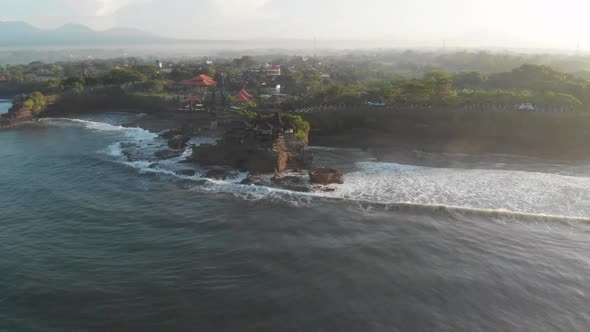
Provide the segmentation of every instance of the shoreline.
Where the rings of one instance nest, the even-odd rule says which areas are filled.
[[[563,145],[545,146],[538,144],[524,144],[520,142],[511,142],[505,137],[446,137],[440,138],[399,135],[366,128],[357,128],[345,134],[323,134],[315,132],[310,133],[309,145],[331,148],[356,148],[366,151],[370,151],[378,160],[387,162],[401,160],[419,160],[418,152],[481,155],[507,155],[538,159],[548,161],[579,162],[590,160],[590,150],[586,150],[584,146],[570,146],[566,150]],[[156,133],[175,129],[183,131],[190,135],[205,135],[213,137],[221,137],[226,129],[220,128],[210,129],[210,122],[216,119],[216,115],[207,112],[161,111],[147,113],[143,110],[138,108],[111,108],[107,110],[87,109],[82,112],[73,112],[69,110],[59,110],[50,106],[35,118],[30,120],[21,120],[5,124],[0,124],[0,130],[5,130],[37,125],[34,119],[63,117],[72,118],[83,115],[113,113],[145,114],[146,115],[130,123],[121,124],[126,127],[136,127]]]

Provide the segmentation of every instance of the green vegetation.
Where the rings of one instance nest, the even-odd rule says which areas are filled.
[[[24,109],[29,110],[35,112],[39,111],[45,107],[47,103],[47,99],[42,93],[38,92],[34,92],[29,94],[24,94],[16,96],[13,101],[13,106],[10,111]]]
[[[261,126],[268,123],[276,127],[280,126],[284,130],[292,129],[296,137],[307,143],[310,130],[310,123],[302,118],[301,116],[287,113],[263,114],[245,110],[241,110],[240,114],[244,115],[253,126]],[[277,119],[277,114],[278,114],[279,119]]]

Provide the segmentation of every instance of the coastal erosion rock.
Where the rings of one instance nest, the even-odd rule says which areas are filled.
[[[182,135],[183,133],[181,130],[173,129],[160,134],[161,139],[162,138],[168,140],[172,139],[173,137],[178,135]]]
[[[167,150],[163,150],[155,152],[154,155],[156,158],[166,160],[164,159],[169,159],[176,158],[181,156],[183,152],[181,151],[176,151],[165,149]]]
[[[275,174],[271,180],[272,184],[277,186],[282,189],[300,192],[310,192],[311,188],[305,176]]]
[[[267,135],[253,130],[243,129],[236,129],[227,132],[222,139],[215,145],[204,144],[193,147],[193,155],[188,159],[203,166],[226,165],[244,171],[256,173],[268,173],[281,172],[287,169],[304,168],[309,160],[305,155],[305,143],[290,133]]]
[[[187,143],[191,138],[191,137],[180,134],[181,135],[176,135],[169,139],[168,144],[168,145],[171,149],[180,150],[185,148]]]
[[[342,172],[334,169],[329,168],[325,168],[316,168],[309,171],[309,175],[311,183],[314,184],[328,185],[331,184],[343,184],[344,182],[343,176]]]

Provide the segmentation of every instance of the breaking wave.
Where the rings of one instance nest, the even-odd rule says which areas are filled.
[[[142,174],[154,173],[196,182],[193,190],[208,193],[228,193],[246,200],[276,200],[304,206],[320,199],[341,200],[357,203],[362,206],[378,206],[385,209],[472,213],[521,219],[530,216],[537,218],[556,218],[580,221],[590,220],[590,178],[528,171],[489,169],[438,168],[369,161],[359,162],[349,160],[351,171],[345,174],[345,184],[332,186],[333,192],[314,192],[304,193],[269,187],[239,184],[248,174],[240,173],[236,178],[226,181],[201,178],[205,170],[195,165],[182,163],[192,152],[189,147],[178,157],[166,160],[158,160],[153,157],[154,152],[165,147],[165,142],[157,134],[138,128],[126,128],[119,125],[78,119],[52,119],[51,121],[68,125],[81,125],[91,130],[121,133],[121,138],[100,152],[114,158],[116,162],[135,169]],[[194,137],[190,144],[214,143],[216,139],[205,137]],[[337,149],[315,147],[314,153],[338,153]],[[195,175],[183,175],[179,170],[194,169]]]

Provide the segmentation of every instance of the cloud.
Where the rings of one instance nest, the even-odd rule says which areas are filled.
[[[76,15],[85,16],[97,16],[101,17],[110,15],[122,8],[129,5],[148,2],[151,0],[81,0],[62,0],[60,1],[73,11]]]
[[[224,16],[239,17],[250,16],[254,16],[259,15],[260,11],[269,0],[215,0],[216,4],[220,7],[221,11]]]

